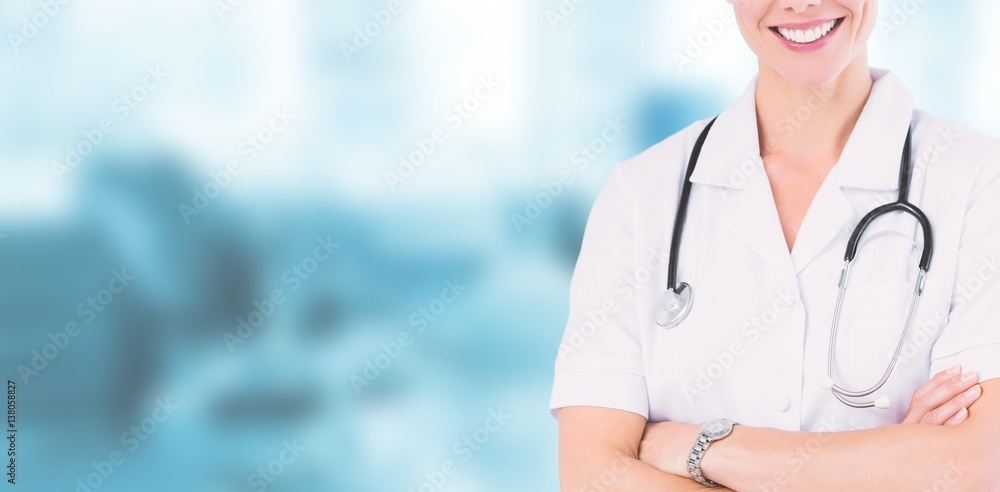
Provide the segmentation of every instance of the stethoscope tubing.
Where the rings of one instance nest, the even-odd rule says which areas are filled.
[[[691,178],[694,172],[707,136],[718,117],[709,122],[697,139],[688,163],[676,213],[674,224],[668,263],[667,289],[676,291],[677,270],[679,247],[686,218],[690,194],[692,186]]]
[[[898,196],[896,201],[877,207],[864,216],[854,230],[848,242],[845,254],[845,264],[838,283],[838,294],[831,329],[827,369],[828,387],[839,401],[853,408],[868,408],[879,405],[872,401],[858,402],[850,400],[871,396],[885,385],[896,366],[910,328],[925,282],[933,254],[933,236],[930,220],[922,210],[908,201],[908,197],[912,178],[912,127],[907,132],[901,158],[898,182]],[[897,211],[912,215],[920,225],[923,237],[923,246],[918,268],[918,277],[901,334],[890,362],[878,382],[865,390],[853,391],[833,383],[833,369],[837,336],[844,299],[847,289],[851,266],[858,253],[860,241],[868,227],[880,217]],[[692,185],[691,179],[708,135],[717,118],[711,120],[702,131],[696,141],[687,166],[674,222],[668,265],[666,292],[679,296],[677,281],[677,269],[680,244],[685,223]],[[679,312],[677,318],[661,323],[657,314],[657,323],[669,329],[678,326],[690,311],[690,302],[683,311]],[[689,298],[693,295],[688,283],[681,283]]]

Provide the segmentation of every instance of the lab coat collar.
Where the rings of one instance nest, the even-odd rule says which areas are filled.
[[[835,168],[835,177],[842,187],[876,190],[896,190],[898,183],[898,172],[901,152],[913,113],[913,95],[892,72],[872,68],[871,73],[874,83],[870,96]],[[742,96],[719,116],[707,139],[697,166],[691,178],[694,183],[741,190],[762,167],[758,134],[755,93],[757,81],[755,76]]]
[[[726,203],[723,221],[776,271],[788,274],[797,274],[818,257],[831,241],[850,232],[844,228],[858,214],[844,193],[846,187],[870,190],[896,190],[901,151],[913,112],[913,96],[892,73],[880,70],[871,70],[874,83],[870,96],[838,162],[819,191],[798,233],[793,250],[790,255],[782,235],[780,221],[774,206],[773,197],[759,153],[755,95],[756,77],[749,85],[742,97],[719,116],[707,139],[697,167],[690,180],[695,183],[718,187]]]
[[[838,183],[843,187],[877,190],[897,190],[901,154],[913,115],[914,103],[912,94],[893,73],[878,68],[871,71],[874,84],[867,102],[836,167]]]
[[[757,81],[756,75],[739,99],[719,115],[707,138],[695,170],[691,177],[693,183],[743,190],[750,177],[762,170],[756,114],[755,92]]]
[[[783,275],[794,274],[794,267],[782,236],[780,223],[760,155],[756,116],[755,90],[757,81],[756,77],[749,85],[744,94],[731,106],[719,115],[705,142],[701,158],[691,178],[691,182],[712,186],[719,191],[724,203],[719,220],[754,251],[772,268]]]
[[[831,175],[814,198],[814,202],[800,228],[791,254],[796,273],[800,273],[823,252],[830,242],[838,239],[845,241],[863,214],[868,212],[868,208],[856,209],[845,194],[847,189],[860,189],[875,193],[868,202],[877,203],[895,198],[888,190],[898,190],[898,179],[902,150],[913,113],[913,96],[896,76],[883,70],[872,70],[873,88],[838,162],[831,171]]]

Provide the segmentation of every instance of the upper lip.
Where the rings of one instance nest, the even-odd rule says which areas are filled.
[[[780,28],[790,30],[807,30],[815,28],[831,21],[839,20],[842,18],[828,18],[824,19],[810,21],[794,23],[784,23],[771,26],[772,29]]]

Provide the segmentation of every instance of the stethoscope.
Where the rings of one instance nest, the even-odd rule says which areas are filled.
[[[839,289],[832,323],[826,375],[820,381],[821,386],[832,391],[835,397],[845,405],[855,408],[887,408],[891,405],[887,396],[870,400],[866,399],[882,388],[890,376],[900,356],[919,298],[922,294],[933,251],[933,241],[930,221],[922,211],[907,200],[911,181],[911,131],[908,130],[902,154],[898,182],[898,196],[896,201],[876,208],[863,217],[853,232],[847,246],[844,266],[840,274],[838,285]],[[898,210],[911,215],[919,222],[924,238],[915,288],[911,298],[905,323],[892,359],[879,381],[869,388],[859,391],[852,391],[836,384],[833,379],[835,348],[841,312],[853,261],[857,255],[861,238],[867,227],[879,217]],[[707,136],[715,122],[714,118],[699,135],[689,160],[676,214],[670,249],[666,290],[657,301],[654,317],[657,324],[669,329],[676,327],[688,316],[693,303],[693,290],[687,282],[677,283],[677,259],[692,186],[691,179]],[[866,401],[854,401],[865,397]]]

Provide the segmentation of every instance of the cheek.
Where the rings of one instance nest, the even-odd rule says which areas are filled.
[[[862,42],[866,42],[868,38],[874,30],[877,22],[878,6],[877,0],[859,0],[850,5],[852,12],[856,19],[860,19],[860,23],[856,27]]]
[[[759,26],[761,19],[765,17],[769,10],[771,1],[749,0],[734,0],[733,5],[734,13],[741,22],[748,26]]]
[[[878,4],[877,0],[856,0],[849,2],[845,2],[844,6],[850,10],[855,19],[859,19],[862,26],[874,24],[878,13]]]
[[[760,39],[767,33],[762,30],[761,25],[761,20],[765,15],[767,11],[766,2],[750,0],[733,0],[733,6],[738,26],[743,36],[747,43],[751,48],[755,48],[760,45]]]

